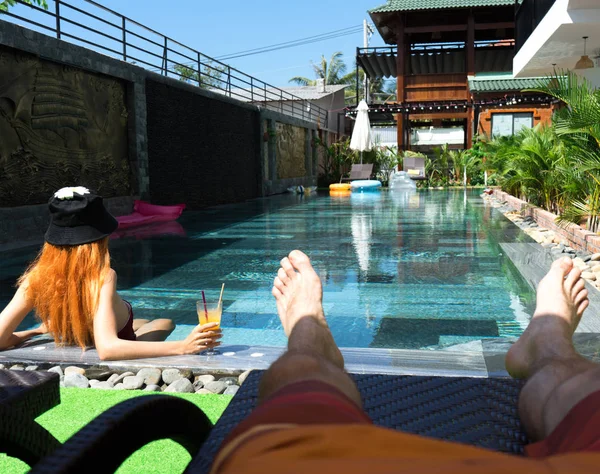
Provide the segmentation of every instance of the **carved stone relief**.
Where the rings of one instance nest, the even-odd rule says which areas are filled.
[[[277,169],[278,179],[297,178],[306,176],[305,158],[306,152],[306,129],[299,127],[277,122],[276,127],[277,157]]]
[[[128,115],[125,96],[125,84],[114,79],[43,60],[31,55],[0,46],[0,207],[45,203],[56,189],[66,186],[82,185],[93,189],[106,197],[129,195],[131,191],[131,172],[128,157]]]

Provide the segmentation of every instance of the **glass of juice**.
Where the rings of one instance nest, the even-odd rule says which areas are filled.
[[[217,323],[217,326],[213,330],[219,329],[222,315],[222,300],[213,301],[206,298],[206,301],[202,300],[198,300],[196,303],[197,312],[199,321],[200,324]],[[208,349],[202,353],[208,355],[213,355],[220,354],[219,350],[213,349]]]

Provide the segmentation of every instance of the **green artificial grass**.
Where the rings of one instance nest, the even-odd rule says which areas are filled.
[[[61,403],[57,406],[38,417],[37,422],[51,433],[61,442],[65,441],[94,418],[119,402],[138,396],[150,395],[150,392],[143,394],[139,391],[82,389],[72,388],[60,388]],[[132,473],[157,474],[169,474],[182,472],[191,459],[186,450],[178,444],[170,440],[159,440],[145,446],[128,458],[117,471],[120,474]],[[213,423],[217,421],[233,397],[228,395],[168,394],[186,399],[201,408]],[[0,454],[0,473],[7,474],[17,474],[26,473],[30,468],[20,460]]]

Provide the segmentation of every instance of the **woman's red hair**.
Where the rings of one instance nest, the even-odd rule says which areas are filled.
[[[32,302],[38,316],[53,336],[57,344],[71,345],[76,344],[83,348],[93,344],[93,319],[97,310],[100,292],[106,276],[110,268],[110,256],[108,250],[108,237],[98,241],[86,244],[71,246],[55,246],[46,242],[35,260],[19,280],[19,285],[23,285],[28,299]]]

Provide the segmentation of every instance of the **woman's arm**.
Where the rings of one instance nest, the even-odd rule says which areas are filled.
[[[184,341],[164,341],[160,342],[130,341],[118,338],[117,320],[114,309],[114,303],[116,296],[116,274],[112,269],[101,290],[98,309],[94,319],[94,341],[100,359],[107,360],[132,359],[197,353],[210,347],[216,345],[216,339],[221,336],[219,331],[209,331],[217,325],[213,323],[196,327]]]
[[[26,331],[14,332],[17,327],[23,320],[28,313],[33,309],[33,305],[25,296],[25,288],[26,283],[20,286],[10,302],[0,314],[0,351],[24,342],[34,336],[48,332],[44,325]]]

